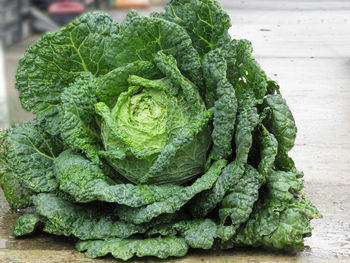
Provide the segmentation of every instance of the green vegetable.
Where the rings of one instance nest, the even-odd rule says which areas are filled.
[[[154,256],[161,258],[185,256],[190,248],[211,249],[233,249],[237,246],[256,246],[285,251],[295,251],[303,248],[303,238],[311,235],[310,219],[322,217],[312,203],[304,198],[302,177],[288,153],[294,145],[297,130],[293,116],[276,82],[268,79],[253,55],[250,41],[231,39],[228,30],[231,24],[229,17],[216,0],[170,0],[163,13],[155,13],[148,17],[140,17],[136,11],[130,11],[120,27],[107,15],[100,12],[86,13],[56,32],[46,34],[26,51],[17,68],[16,84],[23,107],[37,115],[34,119],[0,132],[0,184],[11,209],[34,208],[19,217],[14,228],[14,236],[28,235],[40,229],[50,234],[72,237],[77,241],[76,248],[90,258],[102,257],[110,253],[117,259],[127,260],[133,257]]]

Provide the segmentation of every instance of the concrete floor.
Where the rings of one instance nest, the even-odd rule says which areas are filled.
[[[350,262],[350,94],[350,1],[340,0],[331,1],[301,0],[289,1],[285,0],[243,1],[222,0],[223,5],[230,15],[233,25],[229,33],[235,38],[247,38],[252,42],[255,49],[254,54],[269,77],[277,81],[294,115],[299,130],[295,147],[291,153],[299,169],[305,172],[305,194],[320,210],[325,218],[311,222],[314,228],[313,236],[306,239],[305,251],[292,255],[284,255],[256,250],[234,250],[220,253],[194,251],[184,259],[174,259],[159,261],[152,258],[135,262],[251,262]],[[110,257],[100,260],[90,260],[74,250],[74,244],[66,239],[40,234],[29,238],[15,239],[11,235],[13,224],[19,213],[11,212],[1,192],[0,195],[0,262],[116,262]],[[21,111],[16,91],[13,87],[13,79],[17,62],[27,45],[34,42],[38,37],[33,37],[5,51],[5,66],[7,81],[10,118],[12,123],[31,118],[31,114]],[[124,18],[125,12],[117,11],[108,11],[118,22]],[[146,10],[142,14],[148,14],[151,10]]]

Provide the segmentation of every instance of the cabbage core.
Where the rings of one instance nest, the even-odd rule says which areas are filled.
[[[120,96],[117,104],[113,110],[113,115],[117,124],[125,133],[129,137],[133,139],[133,147],[138,150],[154,150],[162,148],[166,145],[167,107],[167,100],[163,100],[166,96],[165,92],[154,89],[135,87],[130,87],[128,92],[125,93]]]

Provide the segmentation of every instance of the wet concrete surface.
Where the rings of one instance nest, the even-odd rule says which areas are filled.
[[[179,263],[216,262],[259,263],[266,262],[350,262],[350,94],[350,1],[301,1],[272,0],[256,1],[237,1],[223,0],[223,5],[230,15],[233,25],[229,33],[236,38],[247,38],[253,43],[254,54],[269,77],[277,81],[294,115],[298,128],[298,134],[295,146],[291,153],[298,168],[305,173],[305,194],[319,209],[324,218],[312,221],[313,236],[305,239],[305,250],[292,255],[277,254],[255,249],[244,250],[238,249],[222,252],[198,251],[193,249],[186,258],[178,259],[158,260],[153,258],[137,259],[132,262],[175,262]],[[31,262],[117,262],[111,257],[94,260],[88,259],[74,249],[74,240],[38,233],[31,237],[16,239],[11,234],[14,223],[20,213],[10,210],[0,190],[0,262],[24,263]],[[15,71],[17,62],[27,46],[37,40],[38,36],[34,36],[21,43],[10,48],[5,53],[5,65],[7,80],[10,117],[13,124],[33,117],[21,109],[17,97],[17,91],[13,88]],[[125,12],[117,11],[108,11],[119,22],[125,17]],[[150,9],[142,13],[148,14]]]

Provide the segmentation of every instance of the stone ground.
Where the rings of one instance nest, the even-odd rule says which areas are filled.
[[[214,262],[260,263],[267,262],[350,262],[350,124],[350,1],[304,0],[289,1],[285,0],[242,1],[222,0],[223,5],[230,15],[233,25],[229,33],[235,38],[247,38],[252,42],[255,50],[254,54],[269,77],[277,81],[294,115],[299,130],[295,146],[291,154],[295,160],[299,169],[305,172],[305,194],[319,209],[325,218],[312,221],[314,229],[313,236],[306,239],[305,250],[293,255],[285,255],[257,250],[235,250],[223,252],[204,252],[194,251],[184,259],[172,259],[161,261],[151,258],[134,262],[175,262],[179,263]],[[100,260],[90,260],[74,250],[74,243],[70,240],[41,234],[28,238],[15,239],[11,234],[13,224],[19,213],[10,211],[2,193],[0,193],[0,262],[11,262],[15,263],[36,262],[117,262],[110,257]],[[26,47],[37,40],[38,36],[34,36],[10,48],[5,51],[5,65],[9,111],[11,123],[21,122],[33,116],[21,110],[16,91],[13,87],[16,64]],[[125,11],[108,11],[118,22],[124,18]],[[161,10],[163,7],[155,7],[154,10]],[[147,15],[150,10],[140,12]]]

